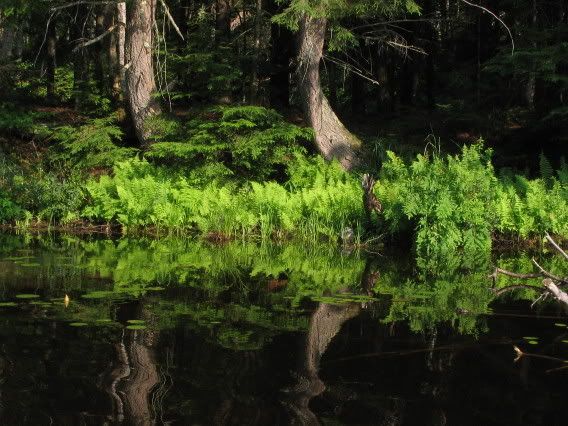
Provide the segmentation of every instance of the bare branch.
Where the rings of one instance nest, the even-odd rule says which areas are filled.
[[[170,22],[176,31],[179,36],[180,36],[182,40],[185,40],[184,37],[175,21],[170,12],[164,0],[159,0],[162,5],[164,9],[164,11]]]
[[[538,264],[534,258],[532,258],[532,263],[541,271],[542,275],[551,279],[558,282],[566,283],[566,280],[550,273],[543,268]]]
[[[514,278],[525,279],[539,278],[543,276],[539,273],[526,274],[522,274],[513,272],[499,268],[495,268],[495,271],[489,277],[496,279],[499,274],[509,276]]]
[[[75,52],[81,49],[98,42],[108,35],[112,33],[120,24],[115,24],[117,25],[113,25],[100,35],[92,39],[85,42],[81,43],[74,48],[72,52]]]
[[[547,232],[546,234],[546,238],[549,243],[566,259],[568,260],[568,255],[552,238]]]
[[[487,8],[477,4],[472,3],[467,0],[460,0],[464,3],[470,6],[478,8],[489,14],[495,18],[496,20],[500,22],[502,26],[506,29],[509,35],[511,42],[512,47],[511,54],[512,55],[513,55],[515,48],[514,38],[510,29],[501,18],[500,18],[493,12]]]
[[[77,1],[58,6],[55,6],[49,9],[53,12],[72,7],[85,4],[94,5],[104,5],[113,3],[117,3],[117,0],[104,0],[100,1],[92,0],[85,0],[81,1]]]
[[[360,70],[348,63],[327,55],[324,55],[324,59],[341,66],[343,66],[351,72],[361,77],[366,80],[375,85],[380,85],[380,82],[366,75]]]
[[[492,289],[496,296],[499,296],[509,291],[522,288],[538,291],[542,291],[540,290],[542,289],[536,286],[532,286],[527,284],[514,284],[498,289]]]
[[[49,28],[51,21],[56,14],[57,13],[51,13],[47,21],[43,39],[36,56],[34,60],[34,65],[35,65],[39,57],[45,43],[47,39],[47,36]]]
[[[406,44],[393,41],[387,41],[386,43],[391,46],[393,47],[400,48],[404,50],[408,50],[413,51],[419,53],[423,55],[427,55],[427,53],[421,48]]]

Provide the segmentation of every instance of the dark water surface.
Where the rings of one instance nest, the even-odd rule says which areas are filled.
[[[462,425],[565,425],[568,390],[568,333],[566,314],[552,302],[530,307],[536,295],[528,289],[495,301],[487,276],[492,264],[520,271],[530,270],[529,257],[521,254],[472,260],[446,260],[443,267],[397,253],[374,256],[342,252],[330,247],[307,248],[300,245],[269,246],[235,243],[218,246],[172,238],[110,240],[64,236],[0,235],[0,425],[205,424],[263,425],[286,424]],[[544,257],[540,261],[552,269],[563,267],[557,259]],[[529,354],[515,362],[514,345]]]

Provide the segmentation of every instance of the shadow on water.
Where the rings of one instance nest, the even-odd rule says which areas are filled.
[[[429,264],[424,258],[415,263],[407,254],[387,253],[377,257],[341,252],[331,247],[275,246],[235,243],[218,246],[176,238],[111,240],[54,235],[28,236],[0,235],[0,424],[134,424],[364,424],[397,425],[562,424],[566,371],[560,370],[568,356],[568,331],[565,313],[552,303],[530,306],[537,293],[526,288],[495,300],[487,276],[492,264],[523,272],[531,268],[528,254],[463,260],[450,258],[442,265]],[[540,262],[554,270],[565,272],[556,258],[544,256]],[[514,363],[513,344],[534,355]]]

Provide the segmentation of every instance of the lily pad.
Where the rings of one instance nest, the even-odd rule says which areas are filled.
[[[99,323],[109,323],[114,322],[110,319],[97,319],[96,322]]]
[[[29,303],[32,305],[47,307],[53,306],[51,302],[39,301],[33,301]]]
[[[137,324],[134,324],[126,326],[126,329],[133,330],[141,330],[146,329],[146,327],[145,325]]]
[[[15,297],[18,299],[35,299],[40,297],[39,295],[35,294],[17,294]]]
[[[73,322],[69,324],[70,326],[75,327],[83,327],[88,325],[87,323],[83,322]]]
[[[34,259],[36,258],[29,256],[16,257],[18,256],[13,256],[9,257],[6,257],[1,260],[10,261],[20,261]]]
[[[526,342],[529,344],[532,345],[538,345],[538,341],[532,340],[530,340]]]
[[[0,302],[0,307],[13,307],[18,306],[18,304],[14,302]]]
[[[538,340],[538,337],[536,337],[524,336],[523,339],[528,340]]]
[[[554,325],[557,327],[568,327],[566,324],[562,323],[555,323]]]
[[[108,291],[96,291],[88,293],[82,295],[81,297],[87,299],[103,299],[108,298],[113,296],[114,292]]]
[[[145,322],[144,320],[134,319],[129,319],[131,320],[127,320],[127,323],[135,325],[136,324],[140,324],[138,325],[145,324]]]

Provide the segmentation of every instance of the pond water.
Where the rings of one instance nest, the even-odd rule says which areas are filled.
[[[483,256],[474,260],[416,261],[403,251],[370,254],[342,252],[336,248],[232,243],[219,246],[177,238],[116,240],[58,235],[0,235],[0,425],[198,424],[272,425],[277,424],[472,425],[564,425],[568,358],[568,322],[565,312],[553,303],[546,302],[530,307],[536,293],[526,289],[496,300],[489,289],[491,264],[521,271],[530,270],[530,258],[526,254]],[[543,254],[539,262],[552,269],[563,267],[554,257]],[[515,362],[514,345],[528,353]]]

